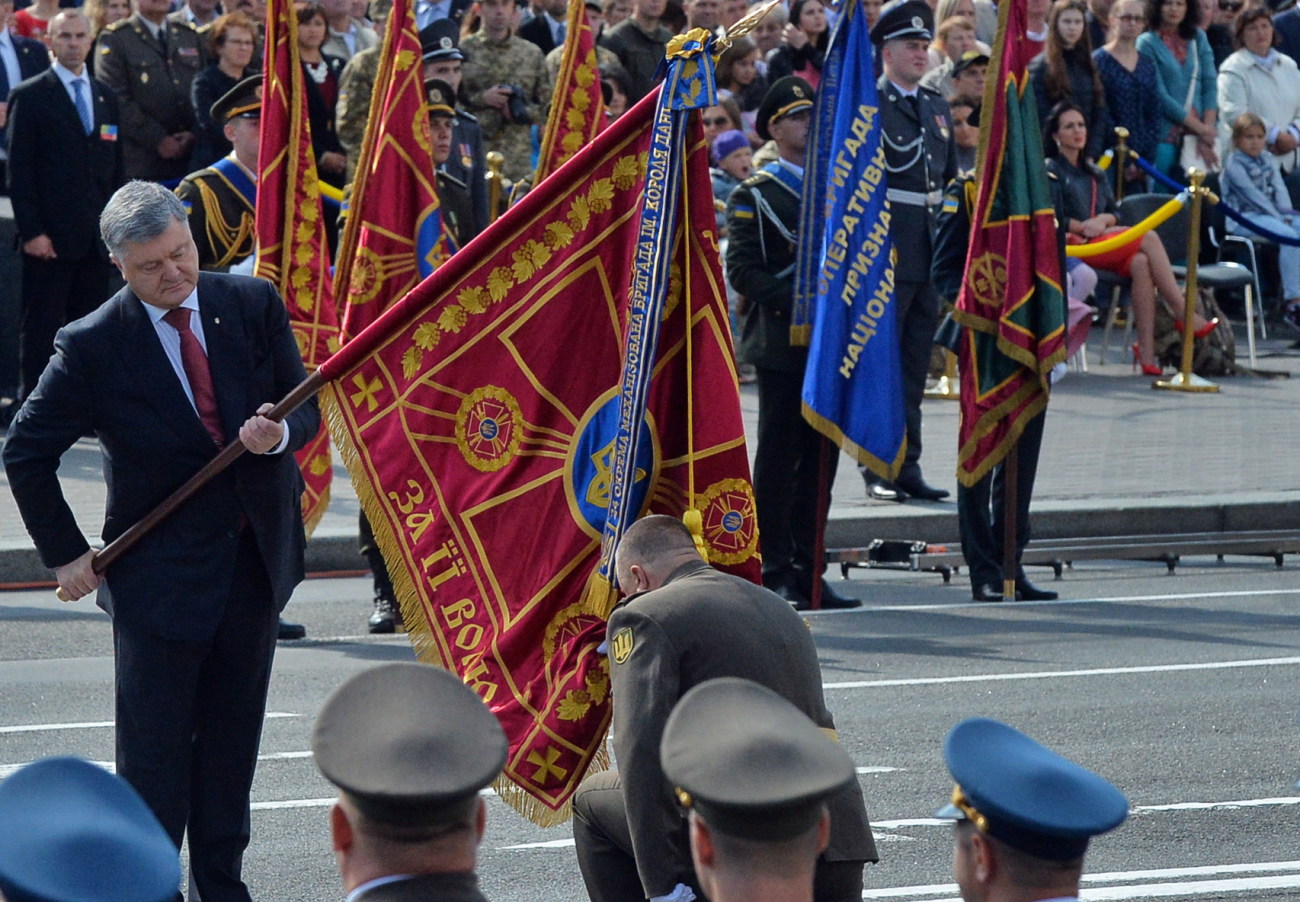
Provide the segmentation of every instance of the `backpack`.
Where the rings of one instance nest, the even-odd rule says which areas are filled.
[[[1230,322],[1219,306],[1211,289],[1201,285],[1198,289],[1197,310],[1206,320],[1219,317],[1219,324],[1206,338],[1195,341],[1192,366],[1194,374],[1204,377],[1232,375],[1237,372],[1235,361],[1235,339]],[[1182,332],[1175,330],[1174,319],[1163,303],[1157,303],[1155,322],[1155,356],[1164,367],[1180,368],[1182,359]]]

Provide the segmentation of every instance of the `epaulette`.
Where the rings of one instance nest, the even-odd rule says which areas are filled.
[[[132,17],[128,17],[106,25],[101,31],[101,33],[113,33],[121,29],[130,25]]]
[[[934,88],[923,84],[918,84],[918,90],[927,92],[941,99],[944,99],[942,93]]]
[[[748,187],[751,187],[773,179],[774,177],[771,173],[760,170],[744,180],[741,184]]]
[[[1048,169],[1044,171],[1046,171],[1047,177],[1051,180],[1059,180],[1058,176],[1053,170]]]

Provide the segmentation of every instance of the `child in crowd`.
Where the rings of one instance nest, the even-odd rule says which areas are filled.
[[[710,170],[712,182],[719,235],[725,237],[726,233],[725,216],[726,203],[733,189],[752,174],[752,149],[744,133],[738,130],[729,130],[720,134],[713,143],[712,154],[718,165]]]
[[[1231,139],[1233,148],[1225,163],[1221,178],[1223,201],[1269,231],[1287,237],[1300,238],[1300,213],[1290,207],[1290,198],[1277,162],[1271,153],[1266,152],[1266,127],[1258,115],[1248,112],[1240,115],[1233,123]],[[1283,319],[1294,328],[1300,331],[1300,246],[1279,244],[1279,266],[1285,303]],[[1229,218],[1226,228],[1235,235],[1255,235],[1246,227]]]

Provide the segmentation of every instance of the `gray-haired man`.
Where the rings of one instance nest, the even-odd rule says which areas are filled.
[[[15,419],[3,455],[9,482],[33,542],[65,592],[76,599],[98,589],[98,602],[112,617],[114,632],[117,771],[140,793],[178,846],[188,832],[191,874],[205,902],[248,902],[239,871],[248,838],[249,799],[280,611],[303,574],[304,539],[298,500],[303,486],[292,453],[316,433],[320,417],[314,401],[277,424],[262,414],[306,377],[283,303],[264,280],[198,272],[197,255],[180,199],[157,184],[135,181],[116,191],[101,214],[101,234],[128,287],[56,335],[54,356]],[[110,542],[161,502],[228,443],[240,439],[249,451],[177,510],[100,576],[91,569],[92,551],[62,494],[57,475],[59,458],[80,436],[93,432],[103,448],[109,500],[101,538]]]

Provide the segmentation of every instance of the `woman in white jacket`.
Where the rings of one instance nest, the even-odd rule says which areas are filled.
[[[1284,173],[1290,173],[1300,162],[1300,69],[1294,59],[1274,49],[1275,34],[1270,10],[1256,6],[1241,13],[1234,25],[1235,40],[1239,48],[1225,60],[1219,71],[1217,84],[1220,115],[1218,121],[1220,135],[1219,150],[1221,158],[1232,151],[1232,125],[1241,114],[1249,112],[1258,115],[1265,123],[1267,148],[1275,157]]]

